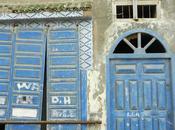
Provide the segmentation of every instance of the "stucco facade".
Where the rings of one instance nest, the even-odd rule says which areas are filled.
[[[8,0],[0,0],[0,5],[2,4],[3,6],[1,10],[4,12],[6,11],[6,6],[10,5],[11,6],[22,5],[46,4],[50,3],[51,4],[57,3],[58,4],[63,2],[76,3],[84,1],[87,2],[92,2],[92,9],[84,12],[84,15],[92,18],[93,24],[93,64],[92,68],[87,70],[87,116],[88,120],[98,120],[102,121],[102,125],[89,125],[87,130],[107,130],[107,104],[106,97],[110,95],[106,94],[106,65],[106,59],[109,54],[110,49],[116,40],[124,33],[131,30],[140,29],[148,29],[153,31],[157,33],[166,40],[171,51],[175,54],[175,42],[174,44],[175,38],[175,0],[162,0],[158,1],[160,5],[159,11],[160,15],[157,19],[138,19],[137,21],[132,19],[128,19],[118,20],[114,18],[113,5],[113,3],[120,0],[117,0],[71,0],[24,0]]]

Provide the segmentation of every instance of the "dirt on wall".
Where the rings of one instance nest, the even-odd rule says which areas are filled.
[[[86,1],[84,2],[89,1],[93,1],[91,0],[0,0],[0,4],[16,5],[20,5],[35,4],[41,4],[56,3],[62,3],[65,2],[63,3],[68,2],[82,2]]]

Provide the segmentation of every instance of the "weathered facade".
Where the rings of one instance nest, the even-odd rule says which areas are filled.
[[[24,110],[21,114],[21,109],[16,108],[26,108],[25,105],[30,103],[30,96],[25,96],[32,94],[36,96],[35,92],[28,93],[22,90],[31,89],[24,83],[35,83],[37,78],[41,86],[39,97],[43,98],[47,105],[43,105],[48,111],[44,110],[47,114],[42,118],[46,120],[71,119],[86,120],[93,120],[102,121],[102,124],[91,125],[83,126],[82,129],[95,130],[141,130],[145,128],[145,130],[174,130],[174,113],[175,97],[174,79],[175,69],[173,66],[174,61],[175,45],[174,43],[175,39],[175,0],[137,0],[138,3],[143,2],[142,4],[153,4],[157,6],[157,18],[138,18],[116,19],[116,5],[133,5],[133,0],[53,0],[22,0],[0,0],[0,9],[1,13],[0,18],[1,35],[5,31],[9,34],[11,38],[4,39],[8,42],[13,41],[14,43],[12,48],[16,48],[19,41],[21,45],[30,42],[44,45],[39,58],[44,60],[39,63],[35,60],[29,62],[34,62],[33,68],[41,71],[38,77],[31,78],[36,72],[30,77],[30,81],[27,80],[27,71],[17,75],[17,70],[23,70],[30,69],[31,65],[27,60],[22,62],[19,58],[28,56],[27,49],[22,45],[23,50],[20,53],[20,47],[8,57],[8,55],[2,54],[1,59],[7,58],[12,58],[11,64],[0,63],[1,68],[5,70],[9,70],[9,74],[16,76],[9,78],[13,83],[4,80],[5,73],[0,71],[0,85],[8,84],[9,89],[0,95],[3,103],[3,97],[11,95],[7,100],[10,101],[7,106],[8,110],[6,117],[0,117],[3,120],[21,120],[22,113],[28,113],[25,116],[36,120],[34,114],[39,121],[43,113],[38,114],[34,111],[30,111],[36,107],[40,111],[42,110],[35,105],[39,103],[41,108],[42,104],[42,100],[36,98],[36,104],[27,108],[31,108],[29,112]],[[113,53],[122,40],[131,36],[131,39],[137,39],[140,44],[139,35],[141,34],[147,34],[158,40],[165,50],[159,54],[153,53],[147,55],[146,50],[141,49],[137,49],[139,45],[129,45],[134,50],[134,54],[127,53],[126,56],[118,57]],[[115,89],[111,84],[115,84],[119,87],[124,82],[131,82],[125,80],[130,76],[125,74],[125,78],[117,77],[122,82],[115,81],[114,75],[111,70],[117,71],[113,64],[123,65],[135,65],[136,67],[126,66],[122,68],[135,68],[132,70],[124,70],[127,72],[133,71],[141,74],[135,78],[132,76],[131,83],[133,90],[128,87]],[[48,89],[50,85],[59,82],[57,78],[71,78],[71,75],[75,75],[72,79],[77,83],[69,87],[65,84]],[[58,45],[53,46],[53,51],[50,48],[54,41],[60,42],[59,36],[62,35],[63,42],[70,39],[79,46],[73,45],[56,49]],[[42,34],[33,34],[27,42],[25,40],[25,35],[19,32],[33,29]],[[47,127],[52,130],[81,129],[74,125],[70,127]],[[153,72],[156,76],[144,80],[142,73],[147,73],[146,69],[151,73]],[[161,87],[155,90],[154,87],[148,84],[166,84],[166,87]],[[18,128],[10,125],[5,128],[8,130],[22,130],[23,128]],[[67,73],[61,70],[57,73],[51,73],[57,71],[60,66],[65,70],[65,66],[69,69]],[[149,86],[141,89],[133,84],[141,84]],[[66,117],[55,113],[67,113],[74,113]],[[61,34],[59,35],[60,29],[66,30],[68,34]],[[53,116],[50,111],[55,107],[57,109]],[[141,69],[137,70],[138,65],[146,68],[145,71]],[[6,106],[1,103],[0,110],[6,109]],[[59,49],[63,52],[67,50],[60,58]],[[152,80],[157,76],[162,78],[157,81]],[[155,46],[153,51],[160,50],[159,46]],[[36,124],[32,129],[41,129]],[[35,91],[36,84],[28,85],[35,88],[32,90]],[[0,54],[5,52],[1,46]],[[115,114],[115,102],[118,107]],[[153,69],[148,66],[147,69],[145,65],[152,65]],[[46,83],[48,91],[44,90]],[[14,102],[9,98],[14,96]],[[146,122],[151,127],[145,127]],[[3,38],[0,38],[1,42],[5,42]],[[35,57],[35,54],[30,53],[30,55]],[[49,60],[56,57],[55,61]],[[32,50],[33,46],[27,48]],[[10,68],[3,67],[4,64]],[[74,50],[76,53],[69,53]],[[68,58],[60,59],[64,56]],[[55,30],[57,33],[52,35]],[[79,59],[74,61],[72,58]],[[23,63],[30,64],[25,66]],[[134,108],[129,109],[130,105]],[[150,110],[153,114],[149,115]],[[35,48],[33,52],[38,51]],[[127,91],[130,92],[127,97]],[[48,98],[44,96],[47,93]],[[0,115],[3,116],[3,110]],[[54,66],[51,62],[56,63]],[[131,35],[137,34],[135,37]],[[165,77],[161,76],[165,73]],[[24,79],[20,79],[21,75]],[[60,111],[65,108],[67,110]],[[1,44],[4,48],[4,43]],[[23,98],[26,98],[24,103]],[[47,68],[43,66],[46,64]],[[14,107],[14,111],[11,109]],[[39,39],[41,37],[44,39]],[[117,113],[119,111],[122,113]]]

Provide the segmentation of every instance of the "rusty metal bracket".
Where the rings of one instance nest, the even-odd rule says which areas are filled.
[[[53,121],[1,121],[0,124],[16,124],[21,125],[25,124],[30,125],[36,124],[40,125],[55,124],[74,124],[89,125],[97,125],[98,123],[98,125],[102,124],[102,121],[88,121],[74,120],[55,120]]]

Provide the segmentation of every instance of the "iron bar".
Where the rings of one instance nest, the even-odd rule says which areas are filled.
[[[74,120],[56,120],[52,121],[1,121],[0,124],[16,124],[21,125],[25,124],[29,125],[38,124],[42,125],[53,124],[75,124],[90,125],[94,125],[103,123],[100,121],[88,121]]]
[[[137,8],[138,4],[138,0],[133,0],[133,17],[134,19],[138,19],[138,9]]]

